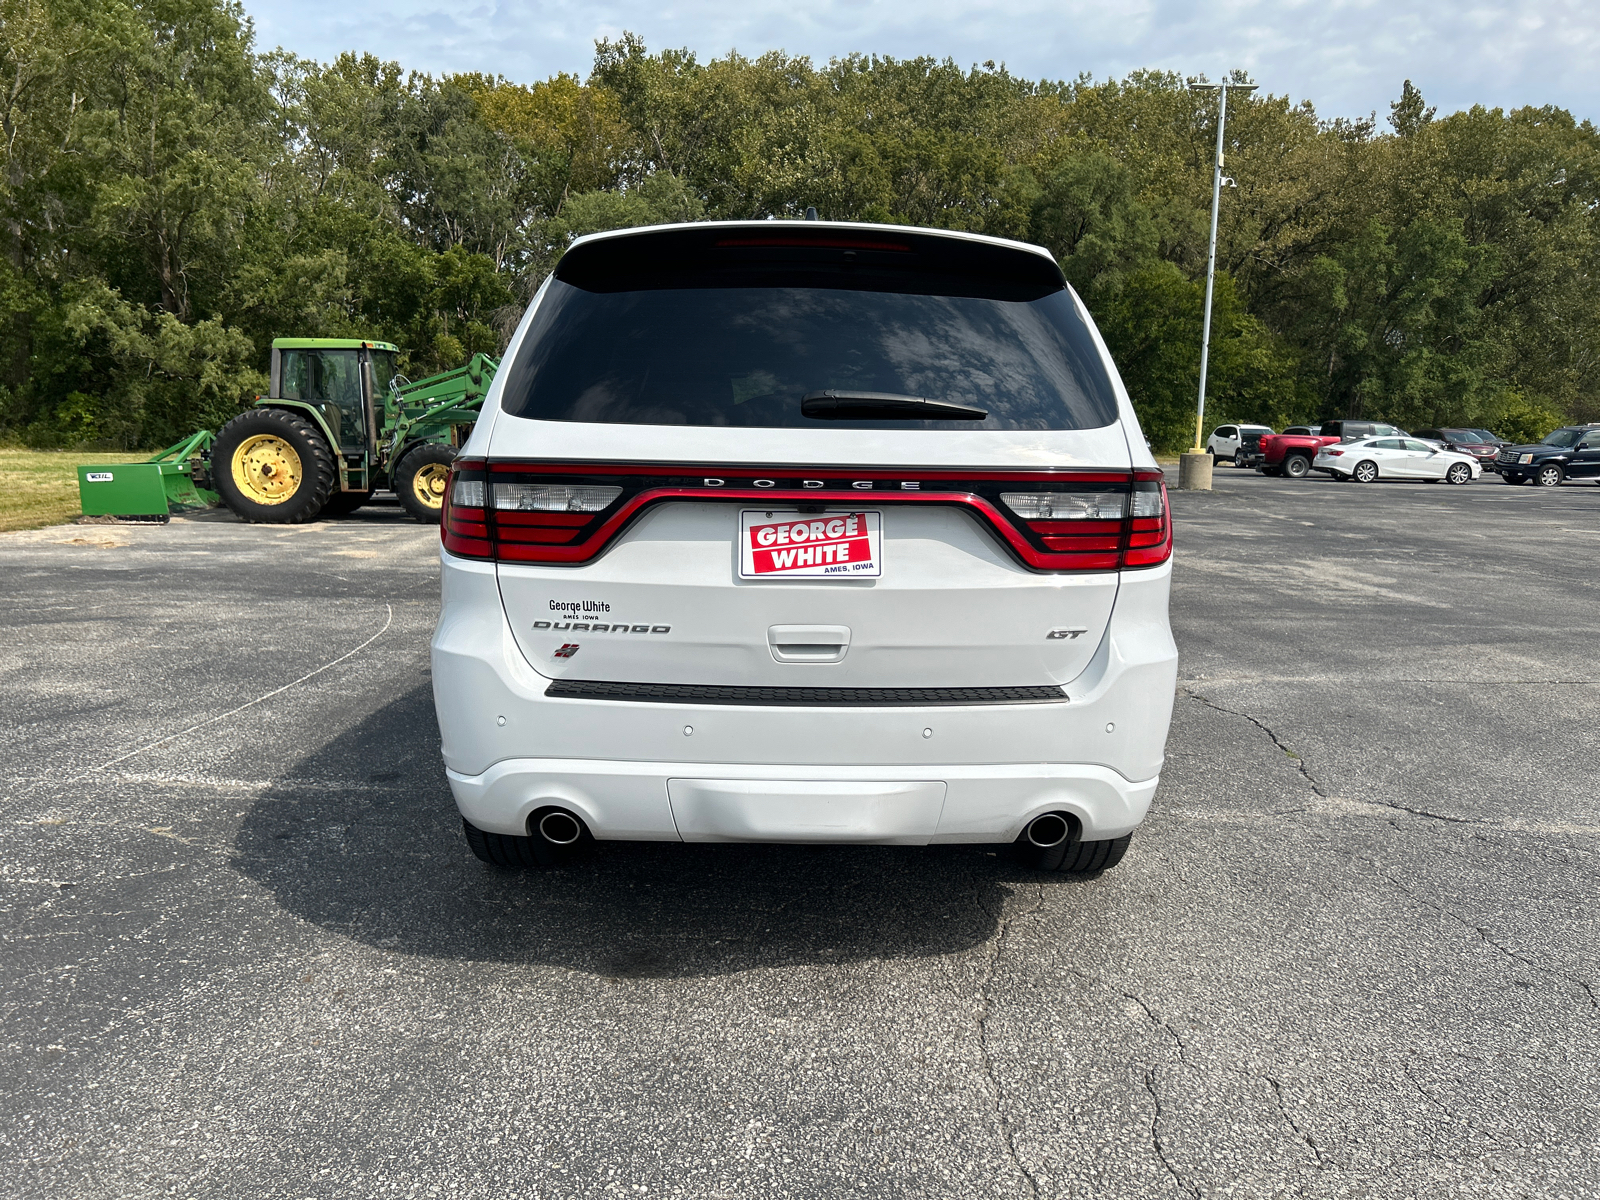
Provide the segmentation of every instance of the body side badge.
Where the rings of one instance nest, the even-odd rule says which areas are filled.
[[[580,648],[579,644],[568,643],[563,645],[554,652],[553,657],[560,659],[569,659],[575,655]]]

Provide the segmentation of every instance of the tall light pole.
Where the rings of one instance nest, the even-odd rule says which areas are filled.
[[[1203,454],[1205,401],[1208,366],[1220,193],[1223,180],[1224,142],[1227,96],[1230,90],[1248,94],[1258,86],[1224,82],[1216,84],[1196,83],[1189,84],[1190,91],[1219,93],[1219,102],[1211,216],[1200,366],[1195,440],[1191,454]],[[1202,486],[1209,488],[1208,472],[1206,480]]]

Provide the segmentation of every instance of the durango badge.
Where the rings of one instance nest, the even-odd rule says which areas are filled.
[[[672,626],[663,624],[645,624],[578,622],[567,621],[555,622],[540,620],[532,623],[532,630],[577,631],[645,634],[669,634]]]

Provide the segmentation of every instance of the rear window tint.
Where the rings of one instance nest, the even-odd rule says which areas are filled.
[[[511,415],[540,420],[633,424],[783,428],[864,428],[1062,430],[1104,427],[1117,420],[1116,396],[1089,329],[1066,290],[1058,287],[1010,297],[832,286],[677,286],[590,290],[553,278],[505,384],[502,406]],[[983,421],[814,420],[801,414],[803,396],[828,389],[899,394],[974,406],[988,412]]]

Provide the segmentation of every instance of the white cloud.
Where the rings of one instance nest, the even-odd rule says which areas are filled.
[[[530,81],[560,71],[587,74],[596,38],[633,30],[653,49],[685,45],[705,60],[736,47],[748,55],[779,48],[821,61],[851,52],[949,57],[964,65],[995,59],[1024,77],[1074,78],[1083,71],[1103,79],[1143,67],[1211,75],[1242,66],[1268,91],[1314,102],[1324,116],[1383,114],[1409,77],[1443,113],[1478,103],[1494,107],[1556,103],[1582,118],[1600,114],[1600,84],[1591,66],[1600,50],[1600,7],[1573,0],[1457,5],[1437,0],[1244,0],[1094,2],[1090,0],[924,0],[916,4],[878,0],[743,0],[738,4],[673,0],[484,0],[453,5],[436,0],[386,0],[359,11],[314,0],[246,0],[261,42],[326,60],[345,48],[370,51],[414,69],[436,72],[478,70]]]

